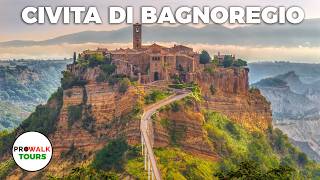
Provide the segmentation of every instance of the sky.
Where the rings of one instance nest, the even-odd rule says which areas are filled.
[[[288,7],[293,6],[299,6],[303,8],[307,19],[320,18],[320,13],[319,9],[320,5],[320,0],[245,0],[247,1],[239,0],[232,1],[230,0],[167,0],[156,1],[136,0],[88,0],[44,0],[46,1],[38,0],[0,0],[0,42],[14,40],[43,40],[52,38],[67,34],[89,30],[102,31],[115,30],[125,26],[125,24],[119,25],[110,25],[106,23],[98,25],[76,25],[72,24],[66,25],[58,24],[54,25],[46,24],[42,25],[34,24],[31,25],[25,24],[21,18],[21,12],[25,6],[49,6],[53,7],[60,6],[94,6],[98,8],[101,18],[107,18],[107,6],[120,6],[124,7],[129,6],[133,6],[135,10],[135,18],[137,22],[139,11],[140,6],[152,6],[159,9],[164,6],[171,6],[172,9],[182,6],[208,6],[212,7],[217,6],[262,6],[260,7],[269,6],[284,6]],[[0,48],[0,59],[6,58],[10,57],[10,50]]]

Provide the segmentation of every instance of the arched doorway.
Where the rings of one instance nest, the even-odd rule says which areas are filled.
[[[154,81],[158,81],[160,79],[159,74],[159,72],[154,72]]]

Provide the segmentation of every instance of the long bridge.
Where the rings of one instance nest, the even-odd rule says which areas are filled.
[[[167,98],[160,101],[145,108],[142,116],[141,119],[140,129],[141,133],[142,155],[144,156],[144,167],[145,169],[148,173],[148,180],[152,179],[161,180],[161,175],[156,163],[156,159],[153,150],[153,131],[151,117],[158,109],[171,103],[178,100],[182,99],[190,94],[191,92],[187,90],[174,90],[175,94],[168,97]]]

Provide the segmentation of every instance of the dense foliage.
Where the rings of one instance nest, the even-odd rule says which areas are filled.
[[[0,163],[0,179],[5,179],[5,178],[16,166],[16,165],[13,159],[9,159],[9,160],[4,161]]]
[[[75,86],[83,86],[88,83],[87,82],[87,81],[83,79],[80,78],[82,77],[77,77],[72,74],[72,73],[68,71],[64,71],[63,74],[63,78],[61,80],[61,85],[63,89],[67,89],[72,87]]]
[[[82,112],[83,108],[82,103],[81,105],[77,105],[71,106],[68,107],[68,127],[71,127],[75,121],[80,120],[82,117]]]
[[[166,91],[156,90],[151,91],[146,97],[145,95],[145,104],[151,104],[166,98],[167,97],[171,94],[170,92]]]
[[[237,125],[230,121],[224,116],[220,114],[212,112],[206,112],[205,115],[206,122],[204,126],[208,133],[208,138],[212,143],[217,152],[223,159],[220,165],[217,176],[225,178],[229,177],[231,174],[235,174],[248,170],[248,168],[256,172],[256,179],[267,176],[273,176],[278,175],[277,178],[281,179],[285,179],[286,176],[304,178],[316,177],[316,174],[320,172],[320,167],[316,164],[307,159],[303,153],[293,146],[290,143],[287,137],[279,130],[273,130],[271,127],[266,133],[260,132],[249,132],[245,129]],[[256,163],[255,169],[252,169],[246,165],[252,161]],[[242,178],[250,178],[250,176],[244,176],[242,173]]]
[[[200,56],[200,62],[201,64],[205,64],[210,63],[211,59],[211,58],[208,52],[204,50],[202,50]]]
[[[238,67],[240,67],[247,66],[247,62],[241,59],[237,59],[233,64],[233,66]]]
[[[155,150],[155,155],[157,158],[157,163],[159,170],[160,168],[161,174],[163,179],[177,179],[181,180],[192,179],[212,179],[213,175],[217,168],[217,163],[215,162],[199,158],[185,152],[178,148],[160,148]],[[144,171],[144,162],[142,157],[136,158],[129,160],[126,166],[126,171],[135,178],[140,179],[147,179],[146,171]]]
[[[97,82],[102,82],[107,81],[110,76],[115,72],[116,68],[116,66],[112,64],[104,64],[100,66],[100,68],[102,71],[96,79]]]
[[[205,112],[205,122],[203,128],[208,132],[208,141],[212,144],[215,151],[221,159],[221,161],[212,161],[207,159],[199,158],[185,152],[179,148],[179,144],[175,144],[176,148],[161,148],[155,150],[158,166],[164,179],[257,179],[307,179],[314,178],[319,176],[320,168],[318,165],[308,160],[303,153],[291,145],[288,139],[280,130],[271,128],[266,132],[250,132],[231,121],[223,115],[213,112]],[[142,157],[138,157],[128,161],[126,165],[126,172],[138,179],[147,179],[144,169],[144,162]],[[162,119],[160,123],[166,126],[173,126],[169,119]],[[178,129],[172,128],[173,131]]]
[[[128,78],[124,78],[120,80],[119,84],[118,91],[123,94],[124,93],[126,92],[131,84],[131,82]]]
[[[140,150],[138,147],[129,146],[124,138],[117,138],[119,139],[112,140],[101,150],[97,153],[91,165],[93,168],[99,170],[99,169],[104,170],[110,170],[114,171],[119,172],[123,171],[125,167],[124,166],[127,162],[129,160],[133,158],[135,158],[139,156]]]
[[[226,68],[232,66],[233,62],[233,57],[230,55],[225,55],[222,63],[223,67]]]
[[[69,180],[88,179],[95,179],[100,180],[98,179],[109,180],[118,180],[119,178],[117,174],[112,172],[108,172],[100,170],[96,170],[90,167],[77,167],[72,169],[71,173],[64,176],[62,178],[53,176],[52,175],[48,176],[48,179],[51,180]]]

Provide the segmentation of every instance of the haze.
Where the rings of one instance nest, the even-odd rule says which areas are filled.
[[[302,7],[305,11],[306,19],[313,19],[320,18],[320,10],[319,12],[320,2],[317,0],[271,0],[251,0],[243,1],[219,0],[213,1],[209,0],[197,1],[188,0],[184,1],[169,0],[157,1],[136,1],[132,0],[126,1],[112,0],[108,1],[100,0],[71,0],[67,1],[61,0],[49,0],[45,1],[33,0],[26,1],[20,0],[0,0],[0,41],[25,40],[45,40],[68,34],[85,31],[104,31],[117,30],[126,26],[125,24],[119,25],[110,25],[106,24],[98,25],[61,25],[63,24],[53,25],[48,24],[42,25],[26,25],[21,19],[21,12],[24,7],[29,6],[41,6],[45,5],[54,7],[59,6],[97,6],[101,17],[106,17],[107,13],[106,8],[113,5],[125,7],[126,6],[133,6],[135,10],[135,19],[138,19],[140,6],[153,6],[159,9],[163,6],[169,5],[173,8],[184,6],[202,6],[206,5],[211,6],[262,6],[284,6],[288,7],[293,5]],[[219,51],[226,53],[233,53],[250,61],[267,60],[284,60],[310,62],[320,62],[320,53],[318,45],[310,47],[305,45],[289,46],[279,46],[277,43],[263,46],[243,44],[243,45],[229,43],[221,44],[217,44],[213,43],[192,43],[191,45],[196,49],[200,49],[204,47],[208,48],[210,52],[215,53]],[[48,46],[8,47],[0,47],[0,59],[15,58],[41,58],[45,57],[50,58],[70,57],[74,50],[82,50],[88,47],[88,44],[62,44]],[[118,44],[110,44],[106,45],[115,47]],[[314,39],[319,39],[320,36],[315,36]],[[172,39],[172,44],[176,39]],[[128,43],[132,40],[129,38]],[[195,25],[200,27],[201,25]],[[224,25],[230,27],[229,25]]]

